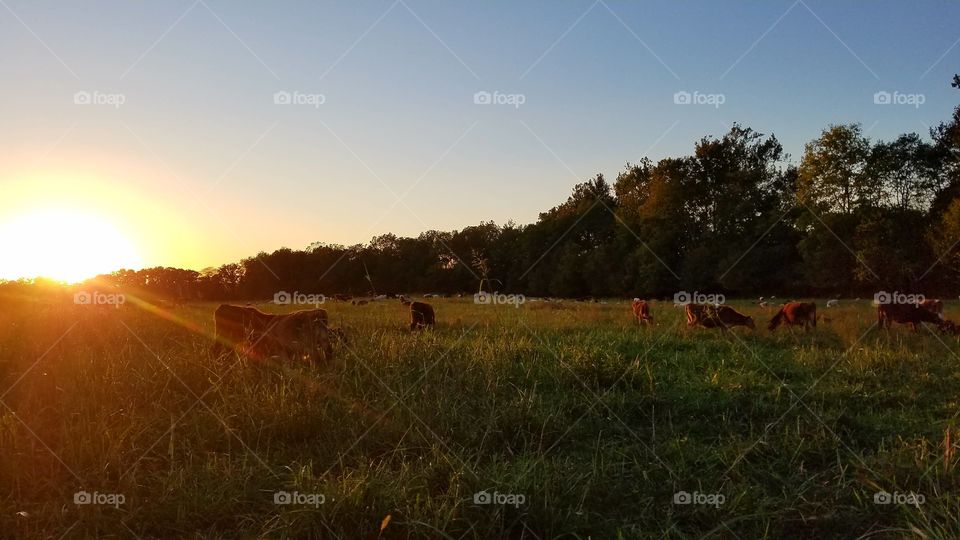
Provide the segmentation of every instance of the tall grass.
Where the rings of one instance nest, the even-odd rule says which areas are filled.
[[[955,340],[926,331],[877,331],[872,307],[865,300],[819,311],[825,318],[814,332],[761,329],[773,313],[747,304],[734,304],[758,320],[757,332],[740,328],[728,333],[686,327],[682,312],[668,303],[653,303],[656,328],[636,328],[626,302],[491,306],[453,299],[435,301],[439,323],[433,331],[410,333],[400,303],[327,304],[333,324],[345,328],[349,341],[337,347],[335,361],[323,367],[207,357],[214,305],[184,305],[166,318],[128,304],[119,309],[23,302],[0,310],[0,536],[19,537],[400,538],[672,538],[891,537],[960,538],[956,445],[960,348]],[[124,496],[121,505],[73,504],[80,490]],[[322,505],[274,504],[276,492],[323,495]],[[676,492],[723,495],[721,505],[674,504]],[[475,492],[523,495],[523,504],[474,504]],[[923,495],[923,504],[874,504],[876,492]]]

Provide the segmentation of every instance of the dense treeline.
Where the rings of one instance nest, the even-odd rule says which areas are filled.
[[[453,232],[427,231],[415,238],[381,235],[365,245],[348,246],[315,244],[304,250],[282,249],[202,272],[164,268],[119,272],[101,278],[123,287],[175,298],[194,300],[262,299],[281,291],[309,293],[460,292],[478,290],[482,279],[491,280],[485,289],[547,296],[668,296],[679,290],[724,292],[731,295],[783,294],[798,295],[863,295],[878,290],[923,291],[929,294],[956,294],[960,280],[960,154],[960,106],[949,120],[930,130],[929,141],[912,132],[890,141],[870,141],[858,125],[832,125],[807,145],[798,167],[789,165],[778,139],[735,124],[722,138],[705,137],[695,144],[692,155],[628,164],[611,184],[602,174],[575,186],[567,201],[541,214],[537,222],[529,225],[483,223]],[[954,77],[953,86],[960,88],[960,77]]]

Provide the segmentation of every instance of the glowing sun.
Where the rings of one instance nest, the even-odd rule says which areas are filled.
[[[139,257],[132,243],[108,220],[98,215],[74,209],[53,208],[34,210],[13,216],[0,223],[0,279],[10,279],[43,277],[70,283],[79,282],[85,279],[124,268],[139,268]]]

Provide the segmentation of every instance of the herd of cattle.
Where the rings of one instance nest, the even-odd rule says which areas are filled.
[[[926,299],[914,304],[881,304],[877,305],[878,323],[881,328],[889,328],[891,323],[908,324],[913,330],[917,330],[917,325],[924,322],[936,325],[941,331],[955,335],[960,334],[960,325],[943,317],[943,304],[941,300]],[[753,318],[740,313],[730,306],[691,303],[684,305],[688,326],[700,326],[706,328],[718,328],[725,330],[730,327],[743,326],[754,329],[755,325]],[[782,325],[795,326],[802,326],[806,329],[815,328],[817,323],[817,308],[814,302],[788,302],[783,304],[767,325],[770,332]],[[648,301],[635,298],[632,304],[632,311],[639,325],[652,325],[654,321]],[[828,307],[836,305],[836,300],[830,300]]]
[[[267,314],[251,306],[220,305],[215,312],[215,341],[211,352],[216,356],[236,350],[255,357],[267,357],[278,356],[308,358],[314,362],[333,359],[332,341],[345,339],[341,330],[330,327],[327,311],[319,308],[299,311],[287,314]],[[906,324],[916,331],[918,323],[932,323],[944,332],[960,336],[960,325],[943,317],[943,301],[927,299],[915,304],[881,304],[877,306],[878,323],[881,328],[889,328],[891,323]],[[688,303],[684,305],[687,325],[691,327],[718,328],[724,331],[732,327],[741,326],[755,329],[754,319],[726,305]],[[817,305],[812,302],[788,302],[783,304],[769,322],[768,329],[772,331],[781,326],[802,326],[806,331],[817,326]],[[429,303],[411,300],[401,295],[398,300],[409,309],[409,329],[414,330],[432,327],[436,321],[435,311]],[[655,325],[650,302],[635,297],[632,303],[632,314],[640,327]],[[836,300],[830,300],[828,307],[836,305]]]

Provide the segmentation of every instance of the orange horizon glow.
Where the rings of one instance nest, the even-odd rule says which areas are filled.
[[[86,164],[78,166],[68,173],[58,167],[41,170],[14,170],[0,175],[4,195],[0,201],[0,280],[11,280],[44,278],[70,284],[124,269],[135,270],[158,266],[173,266],[200,270],[213,265],[221,258],[229,260],[226,254],[209,248],[209,239],[198,232],[210,230],[206,223],[183,216],[183,205],[172,204],[167,184],[146,172],[140,174],[119,160],[109,167]],[[202,216],[202,212],[194,212],[193,216]]]

